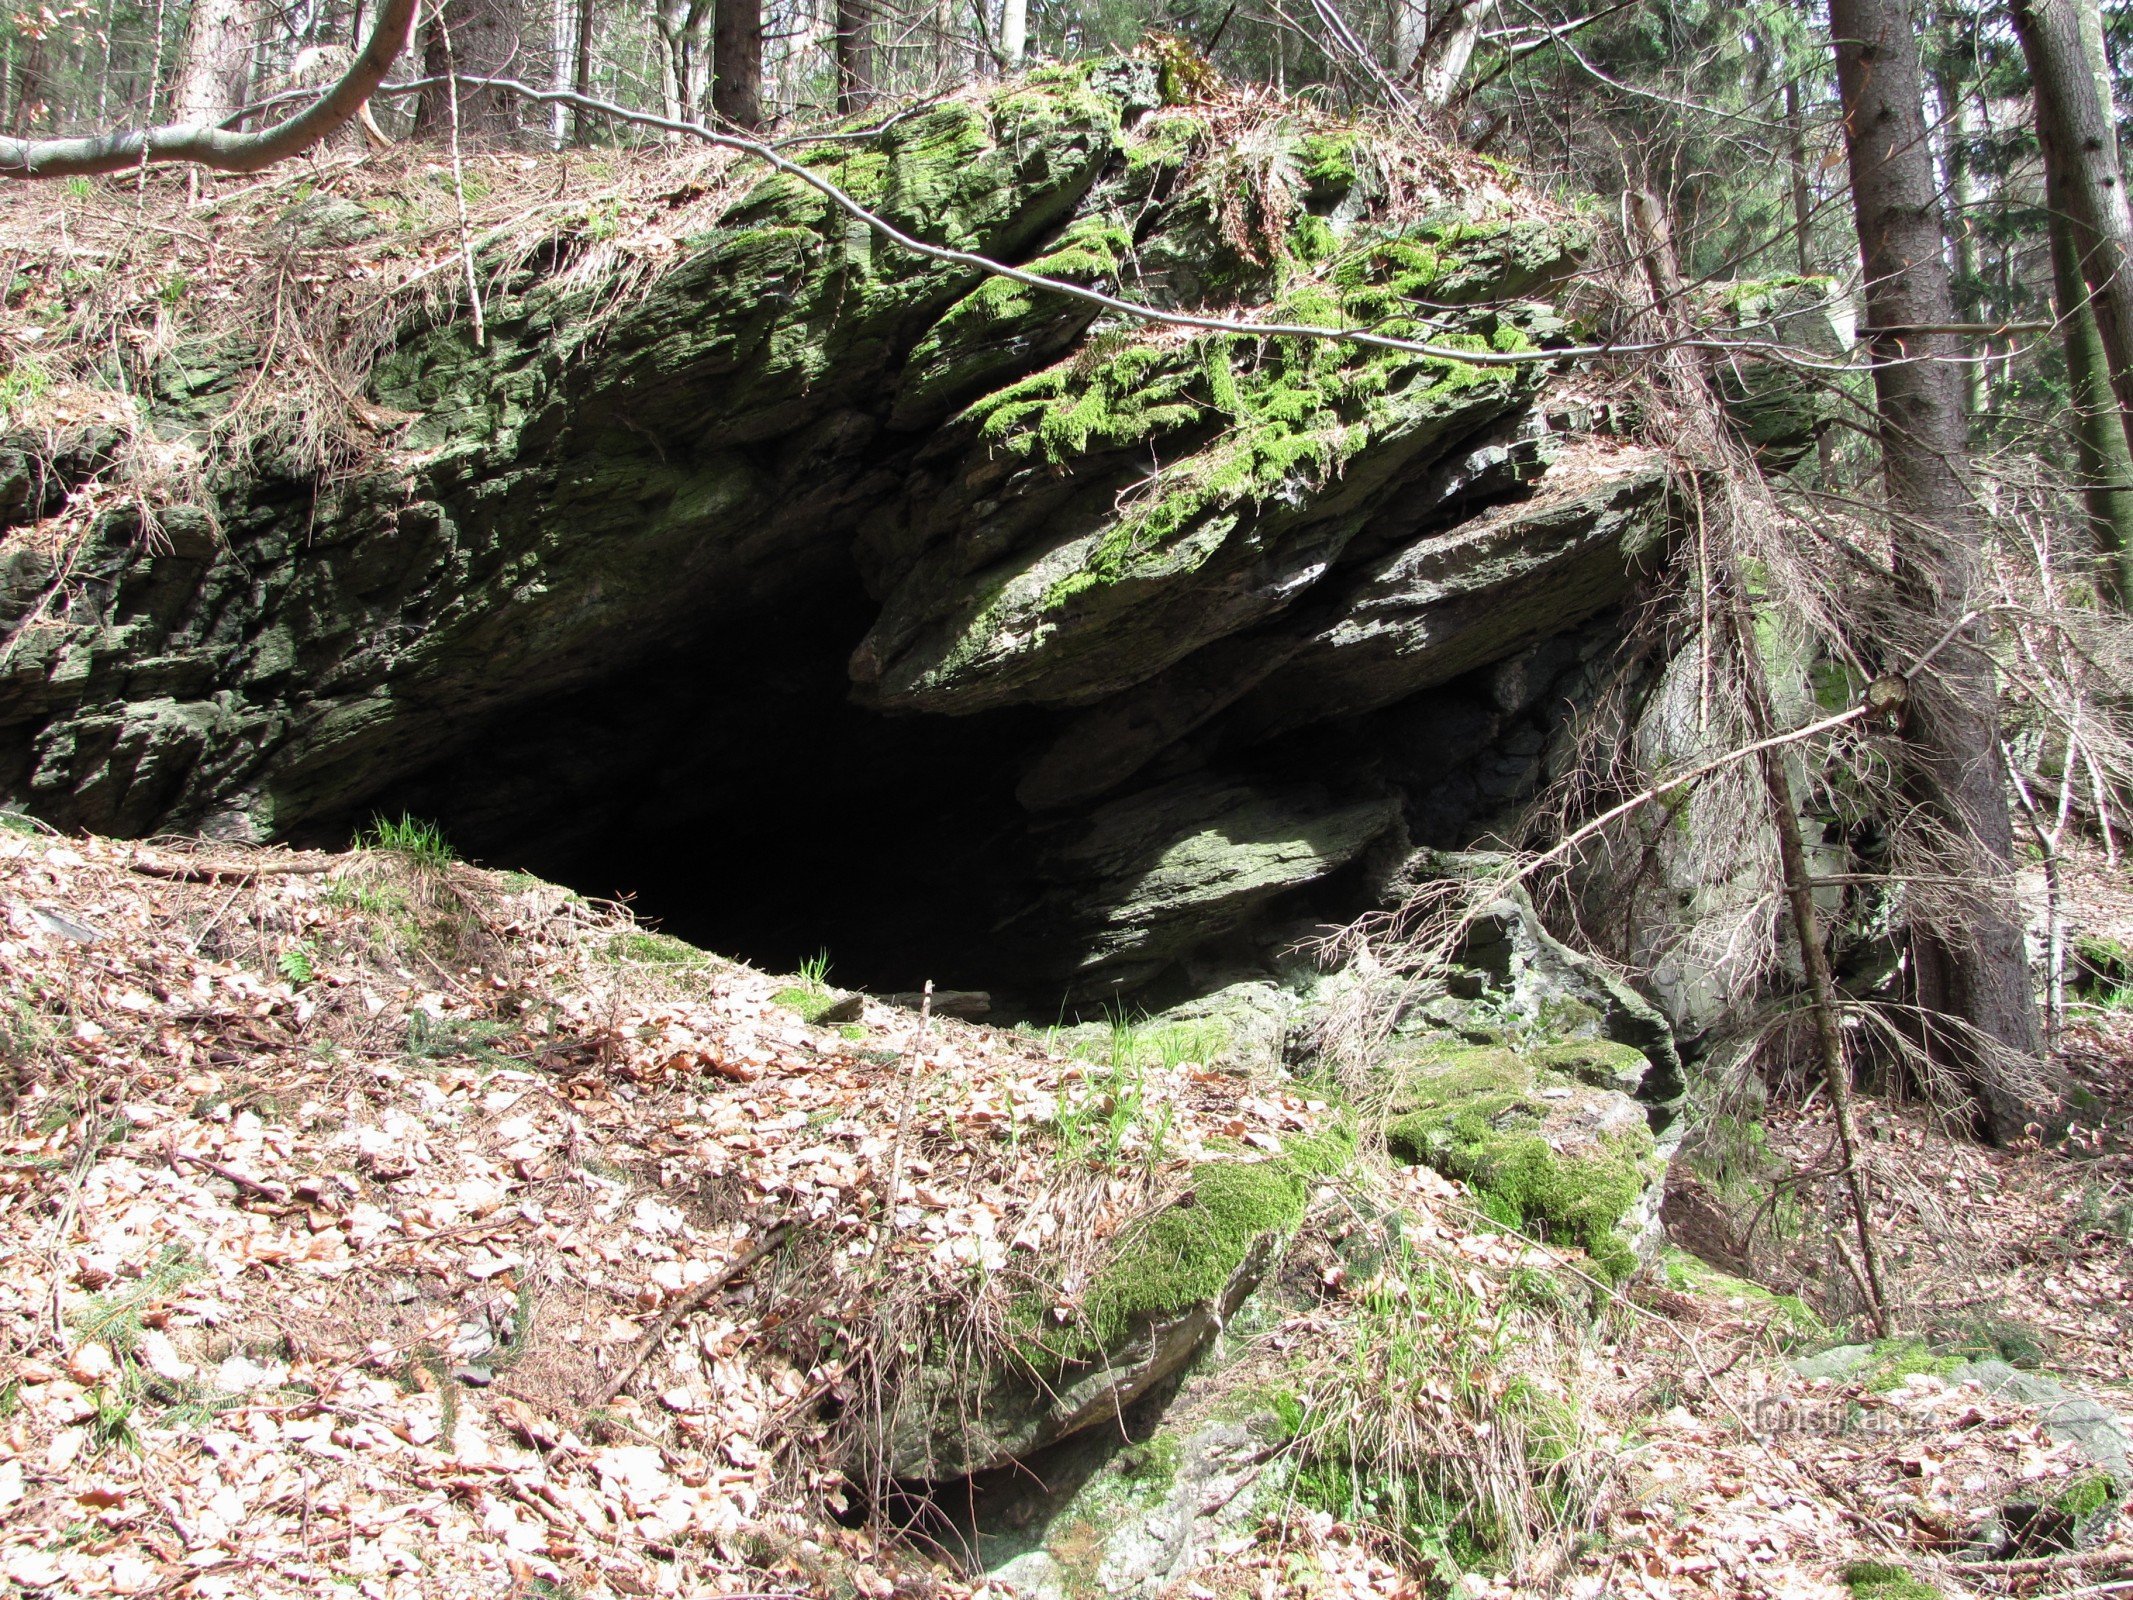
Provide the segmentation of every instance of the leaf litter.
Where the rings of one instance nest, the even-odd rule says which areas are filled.
[[[0,1575],[23,1594],[471,1596],[988,1593],[933,1553],[826,1514],[847,1503],[856,1384],[920,1306],[968,1317],[1041,1287],[1060,1318],[1126,1226],[1179,1191],[1197,1161],[1250,1158],[1330,1119],[1300,1084],[1251,1080],[1212,1060],[1147,1063],[1132,1101],[1163,1114],[1105,1123],[1121,1099],[1102,1071],[1030,1037],[861,1001],[856,1022],[817,1027],[775,1000],[777,980],[638,931],[628,914],[534,880],[366,849],[335,857],[225,846],[141,846],[0,830],[0,1026],[8,1061],[0,1161]],[[1886,1392],[1796,1377],[1775,1345],[1765,1304],[1641,1285],[1600,1305],[1571,1372],[1600,1486],[1586,1511],[1508,1575],[1459,1577],[1466,1594],[1834,1595],[1847,1560],[1956,1561],[1979,1517],[2017,1491],[2048,1494],[2081,1470],[2026,1408],[1919,1372]],[[1168,1591],[1183,1596],[1444,1593],[1367,1527],[1315,1509],[1281,1494]],[[1492,1317],[1509,1317],[1536,1272],[1576,1267],[1485,1222],[1459,1187],[1420,1169],[1359,1178]],[[1295,1250],[1317,1297],[1252,1337],[1276,1364],[1308,1351],[1368,1294],[1325,1247],[1355,1205],[1326,1191]],[[791,1236],[703,1302],[687,1304],[780,1227]],[[1943,1581],[1945,1592],[2046,1592],[2026,1577]]]

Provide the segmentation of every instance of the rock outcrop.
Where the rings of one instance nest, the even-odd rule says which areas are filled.
[[[734,944],[771,919],[759,860],[780,859],[779,902],[809,899],[806,862],[839,879],[861,922],[924,899],[961,943],[927,950],[924,911],[879,953],[824,929],[851,976],[906,988],[920,976],[1116,993],[1311,887],[1337,883],[1375,840],[1457,845],[1540,777],[1550,732],[1593,687],[1612,612],[1665,532],[1665,468],[1544,358],[1504,365],[1317,339],[1158,327],[897,247],[788,174],[757,180],[640,295],[614,305],[570,275],[567,236],[489,299],[485,348],[459,323],[406,325],[374,369],[368,403],[415,420],[357,473],[327,483],[256,462],[205,505],[100,514],[71,549],[22,542],[0,566],[0,796],[57,824],[128,836],[179,828],[239,839],[342,837],[376,808],[435,817],[462,848],[604,891],[634,887],[681,932]],[[1052,72],[901,115],[872,137],[815,145],[805,161],[911,235],[1163,306],[1282,324],[1364,328],[1494,360],[1570,341],[1561,286],[1586,245],[1583,227],[1482,161],[1296,115],[1159,104],[1152,68],[1133,62]],[[170,364],[154,426],[201,428],[232,406],[257,349],[204,349]],[[18,518],[49,510],[109,453],[83,441],[0,495]],[[888,852],[912,863],[906,876],[860,880]],[[714,900],[734,926],[688,915]]]

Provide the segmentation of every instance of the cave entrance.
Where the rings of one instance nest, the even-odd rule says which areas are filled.
[[[495,866],[522,869],[596,897],[627,899],[646,922],[697,945],[784,973],[826,950],[834,983],[884,992],[936,985],[1019,994],[1031,986],[994,929],[1028,895],[1029,821],[1011,792],[1046,718],[1036,711],[962,718],[886,717],[851,703],[844,656],[873,615],[857,589],[842,606],[810,603],[805,616],[774,619],[702,646],[662,655],[599,684],[530,704],[491,720],[452,757],[381,793],[360,812],[434,819],[462,855]]]
[[[699,946],[788,973],[826,951],[834,984],[886,994],[935,985],[991,993],[996,1017],[1057,1018],[1120,1005],[1160,1007],[1268,966],[1302,926],[1345,920],[1378,901],[1372,859],[1416,844],[1458,848],[1539,782],[1551,733],[1586,692],[1581,639],[1559,637],[1381,708],[1236,742],[1182,740],[1116,790],[1052,817],[1031,814],[1015,787],[1076,714],[1071,708],[1020,708],[966,716],[889,716],[853,703],[846,659],[875,613],[854,575],[828,597],[764,609],[743,628],[723,624],[570,691],[540,697],[461,731],[453,754],[337,818],[340,838],[376,813],[431,819],[467,858],[535,873],[594,897],[626,899],[647,922]]]

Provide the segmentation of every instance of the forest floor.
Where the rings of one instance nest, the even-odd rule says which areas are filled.
[[[127,844],[0,829],[0,1342],[0,1591],[47,1596],[983,1595],[987,1586],[852,1515],[839,1462],[858,1348],[818,1330],[895,1329],[883,1308],[924,1304],[1063,1238],[1095,1253],[1211,1145],[1273,1149],[1326,1114],[1304,1091],[1182,1058],[1149,1066],[1124,1125],[1116,1084],[1042,1040],[855,999],[817,1022],[832,992],[709,957],[545,883],[447,861],[419,833],[341,856]],[[1590,1493],[1511,1573],[1457,1578],[1466,1594],[1918,1598],[1924,1591],[1844,1585],[1861,1561],[1903,1568],[1944,1595],[2101,1594],[2133,1569],[2133,1528],[2116,1507],[2086,1521],[2078,1548],[1976,1560],[1975,1530],[2012,1502],[2050,1504],[2087,1477],[2031,1407],[1958,1380],[1922,1351],[1884,1347],[1848,1377],[1801,1377],[1791,1359],[1833,1342],[1768,1294],[1672,1257],[1596,1306],[1570,1363]],[[2069,1049],[2099,1097],[2069,1148],[1983,1151],[1912,1106],[1870,1107],[1885,1248],[1921,1331],[1967,1326],[2127,1409],[2129,1031],[2110,1013]],[[1289,1497],[1167,1590],[1180,1596],[1445,1593],[1382,1536]],[[1455,1186],[1416,1172],[1399,1194],[1409,1237],[1495,1309],[1548,1257],[1482,1223]],[[1318,1273],[1321,1302],[1254,1335],[1273,1353],[1305,1347],[1369,1285]],[[1824,1142],[1822,1111],[1766,1109],[1763,1159],[1807,1160]],[[1782,1217],[1773,1277],[1815,1237],[1806,1215]],[[1080,1126],[1073,1161],[1032,1134]]]

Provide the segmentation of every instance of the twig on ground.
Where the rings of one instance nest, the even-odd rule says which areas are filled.
[[[888,1241],[893,1234],[901,1182],[907,1129],[915,1105],[917,1077],[929,1028],[934,990],[933,980],[927,979],[922,986],[919,1020],[910,1038],[903,1064],[903,1084],[889,1173],[875,1240],[877,1271],[886,1259]]]
[[[793,1229],[790,1220],[774,1224],[752,1248],[670,1307],[637,1342],[623,1365],[584,1402],[582,1409],[591,1410],[606,1406],[633,1378],[672,1329],[777,1247]]]

